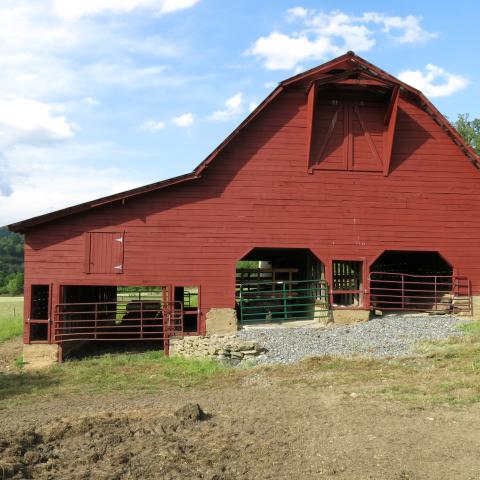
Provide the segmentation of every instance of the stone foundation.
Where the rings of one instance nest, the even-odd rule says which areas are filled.
[[[58,352],[59,348],[57,344],[23,344],[23,360],[25,369],[30,370],[45,368],[55,364],[58,360]]]
[[[237,324],[237,318],[235,309],[227,308],[211,308],[206,315],[206,332],[207,336],[214,335],[231,335],[236,333],[238,327]]]
[[[343,325],[369,321],[370,317],[370,310],[360,310],[334,309],[332,312],[333,323]]]
[[[174,338],[170,339],[169,348],[170,355],[175,356],[175,355],[193,358],[211,358],[221,360],[229,359],[234,360],[241,360],[255,357],[265,350],[257,344],[253,342],[239,340],[234,336],[213,336],[189,336],[181,338]]]

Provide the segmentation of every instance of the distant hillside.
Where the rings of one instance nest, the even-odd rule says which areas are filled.
[[[5,228],[0,228],[0,294],[8,294],[15,295],[23,292],[23,236],[15,233],[10,232]]]

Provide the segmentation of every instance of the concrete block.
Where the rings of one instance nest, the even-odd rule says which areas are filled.
[[[237,318],[235,309],[229,308],[211,308],[206,315],[206,331],[207,335],[230,335],[236,333],[238,327],[237,322]]]

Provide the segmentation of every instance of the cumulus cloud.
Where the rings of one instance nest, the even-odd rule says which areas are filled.
[[[4,159],[9,166],[8,173],[9,196],[0,196],[0,218],[3,225],[26,218],[80,203],[96,198],[130,189],[142,185],[145,181],[136,170],[113,168],[102,164],[103,158],[112,157],[119,158],[126,153],[107,143],[91,144],[78,144],[73,142],[59,146],[19,146],[6,152]],[[2,184],[2,164],[0,160],[0,189]],[[98,166],[87,165],[93,159]],[[133,159],[129,164],[134,164]]]
[[[56,112],[61,109],[61,107],[30,99],[14,97],[0,98],[0,196],[10,196],[14,191],[13,173],[12,166],[8,159],[8,153],[20,146],[52,145],[73,137],[76,126],[64,116]]]
[[[339,10],[327,13],[308,10],[302,7],[295,7],[287,11],[288,23],[299,22],[301,26],[301,30],[291,33],[285,33],[277,30],[256,40],[246,53],[255,56],[263,61],[265,68],[270,70],[283,69],[294,69],[302,62],[316,60],[322,60],[332,56],[338,55],[348,50],[362,52],[370,50],[381,35],[390,37],[394,41],[400,43],[422,43],[436,35],[421,28],[421,17],[410,15],[403,17],[387,15],[375,12],[369,12],[359,16],[349,15]]]
[[[467,78],[461,75],[451,73],[442,68],[432,64],[427,64],[424,70],[407,70],[403,71],[398,74],[399,79],[423,92],[426,96],[431,98],[448,96],[466,87],[470,81]]]
[[[183,128],[190,127],[194,122],[194,115],[191,113],[187,113],[180,115],[172,119],[172,123],[177,126]]]
[[[144,130],[150,131],[151,132],[155,132],[160,130],[164,128],[166,124],[162,121],[148,120],[143,123],[142,128]]]
[[[250,102],[248,108],[248,109],[250,113],[254,111],[258,106],[258,103],[256,102]]]
[[[0,98],[0,150],[7,148],[14,144],[36,144],[54,142],[64,140],[70,138],[74,135],[75,126],[72,122],[68,121],[66,117],[55,113],[56,107],[43,102],[24,98]]]
[[[422,18],[412,15],[408,15],[404,17],[396,16],[390,16],[373,12],[367,12],[360,19],[360,21],[370,22],[378,24],[382,26],[384,32],[389,34],[398,33],[398,35],[394,38],[400,43],[424,43],[430,39],[436,37],[436,33],[426,31],[420,25]]]
[[[84,16],[96,15],[105,13],[124,14],[140,8],[151,10],[159,14],[166,14],[192,7],[197,4],[200,0],[83,0],[79,1],[75,0],[53,0],[53,12],[60,17],[69,20],[75,20]]]
[[[240,91],[233,96],[229,98],[225,102],[225,108],[220,110],[215,111],[211,116],[212,120],[222,121],[229,120],[237,116],[242,113],[243,95]]]

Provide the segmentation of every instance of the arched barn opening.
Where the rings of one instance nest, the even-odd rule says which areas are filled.
[[[301,320],[317,320],[328,315],[328,289],[325,279],[325,270],[324,265],[309,249],[293,248],[263,248],[254,248],[237,263],[236,270],[236,293],[237,315],[240,323],[244,325],[262,323],[274,323]]]
[[[453,311],[453,301],[455,296],[456,280],[453,274],[453,267],[436,251],[386,251],[370,266],[370,304],[373,309],[384,311],[421,311],[441,313],[448,313]]]

